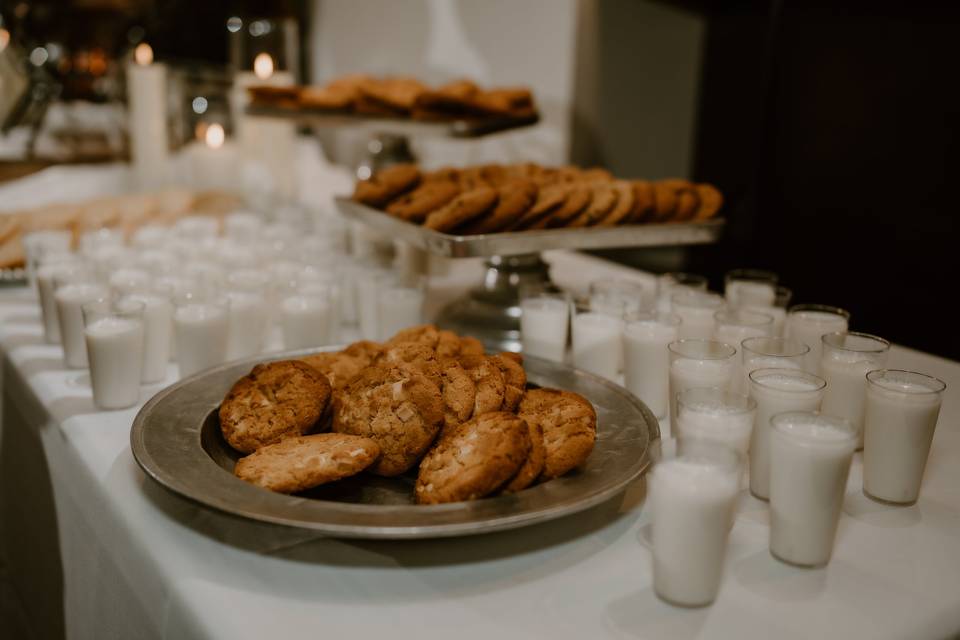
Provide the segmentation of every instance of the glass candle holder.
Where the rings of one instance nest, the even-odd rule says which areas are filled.
[[[946,383],[936,378],[912,370],[873,370],[867,374],[863,469],[863,492],[868,497],[887,504],[910,505],[917,501],[924,471],[938,419]]]
[[[624,375],[626,388],[643,401],[658,418],[664,418],[668,415],[669,401],[669,353],[667,346],[678,339],[678,330],[681,320],[676,314],[652,311],[638,313],[627,316],[623,334],[624,358]]]
[[[524,354],[563,363],[567,346],[571,311],[571,302],[569,296],[564,293],[537,292],[527,297],[521,297],[520,305],[521,311],[520,321],[522,346]]]
[[[822,410],[825,414],[847,418],[858,432],[858,449],[863,447],[863,428],[866,397],[867,373],[872,370],[883,368],[889,353],[890,343],[882,338],[864,333],[853,332],[849,333],[829,333],[822,336],[822,356],[820,369],[827,385],[822,403]]]
[[[775,558],[792,565],[803,567],[824,567],[831,557],[850,467],[857,440],[857,430],[843,418],[808,412],[789,412],[776,415],[771,419],[772,429],[770,447],[770,551]]]
[[[689,388],[678,394],[677,403],[678,409],[675,434],[682,452],[689,441],[694,440],[714,443],[736,450],[745,457],[750,444],[751,434],[755,420],[757,404],[752,398],[740,394],[713,388]]]
[[[610,380],[616,380],[619,370],[620,360],[622,356],[622,333],[623,323],[622,316],[618,317],[594,311],[587,306],[580,306],[575,308],[572,320],[572,360],[574,366]]]
[[[805,370],[816,375],[820,374],[821,348],[821,337],[827,333],[847,331],[850,317],[849,311],[826,305],[812,304],[794,305],[788,309],[785,333],[786,337],[797,341],[810,347],[810,351],[806,356],[804,366]]]
[[[735,269],[725,273],[725,296],[730,307],[745,306],[774,306],[776,298],[776,289],[779,277],[776,273],[770,271],[758,269]]]
[[[81,306],[84,328],[86,351],[89,361],[90,377],[94,404],[99,408],[107,410],[121,409],[133,406],[139,402],[144,343],[143,302],[127,299],[114,302],[99,300],[85,303]]]
[[[669,378],[670,400],[670,415],[672,421],[677,415],[677,396],[687,389],[701,387],[729,390],[734,379],[737,349],[730,345],[711,340],[695,339],[682,339],[668,344],[670,356],[670,374]]]
[[[794,411],[812,412],[819,410],[826,383],[823,379],[796,368],[762,368],[749,372],[749,396],[755,400],[757,406],[756,415],[749,448],[750,492],[760,500],[769,500],[770,466],[770,420],[774,415]]]
[[[680,334],[681,338],[687,338],[712,339],[715,331],[715,314],[724,308],[725,302],[724,298],[716,294],[696,290],[682,289],[673,294],[671,307],[673,312],[681,317]]]

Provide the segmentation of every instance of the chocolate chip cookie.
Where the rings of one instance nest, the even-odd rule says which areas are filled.
[[[427,228],[442,232],[451,231],[461,225],[482,215],[495,206],[498,198],[497,191],[489,187],[479,187],[460,194],[446,205],[430,213],[423,224]]]
[[[417,167],[411,164],[398,164],[386,168],[377,172],[367,180],[362,180],[357,183],[353,197],[355,201],[377,208],[381,208],[394,198],[418,185],[420,178],[420,173]]]
[[[428,214],[446,205],[462,192],[460,188],[455,182],[441,180],[422,183],[419,187],[393,200],[386,208],[387,213],[411,222],[420,223],[424,221]]]
[[[512,179],[498,188],[498,199],[497,204],[489,213],[466,224],[457,232],[468,235],[492,233],[507,229],[532,207],[537,198],[538,186],[530,179]]]

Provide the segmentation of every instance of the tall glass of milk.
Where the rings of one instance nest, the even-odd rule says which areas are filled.
[[[615,380],[619,372],[619,367],[622,356],[622,339],[623,317],[610,315],[595,311],[588,307],[579,307],[574,310],[572,321],[572,361],[574,366],[610,380]]]
[[[716,294],[707,292],[687,289],[680,289],[673,294],[671,307],[673,312],[681,317],[680,334],[681,338],[687,338],[712,339],[715,331],[715,313],[724,308],[725,302],[724,298]]]
[[[771,336],[773,332],[773,319],[771,315],[751,310],[738,308],[729,308],[718,311],[714,314],[715,324],[713,339],[722,342],[741,348],[741,344],[746,338]],[[736,366],[737,371],[733,385],[733,389],[743,394],[746,390],[746,380],[741,361],[737,361]]]
[[[769,500],[770,466],[770,436],[771,428],[770,419],[776,414],[794,411],[803,411],[810,412],[819,410],[826,382],[821,378],[803,371],[798,366],[791,368],[762,368],[749,372],[750,395],[756,402],[756,416],[751,436],[749,452],[749,480],[751,493],[760,500]]]
[[[755,269],[736,269],[728,271],[725,275],[725,296],[730,307],[747,306],[773,306],[776,299],[776,289],[779,277],[776,273],[767,270]]]
[[[821,409],[825,414],[847,418],[858,431],[858,449],[863,447],[863,428],[867,381],[866,376],[869,371],[883,368],[888,356],[890,343],[882,338],[864,333],[850,332],[852,333],[830,333],[822,336],[821,374],[827,383]]]
[[[765,368],[786,368],[799,370],[803,369],[804,358],[809,351],[809,347],[794,340],[777,337],[769,337],[759,336],[745,339],[740,343],[741,355],[741,366],[744,378],[744,389],[749,391],[749,374],[755,370]]]
[[[657,306],[658,310],[668,312],[672,310],[672,297],[675,292],[684,289],[689,289],[701,291],[706,291],[708,287],[708,279],[703,275],[681,272],[669,272],[660,275],[657,280]]]
[[[805,358],[804,370],[816,375],[820,375],[821,350],[821,336],[827,333],[847,331],[850,315],[846,310],[826,305],[813,304],[793,305],[788,309],[786,322],[785,337],[795,340],[810,347],[810,351]]]
[[[650,311],[628,315],[623,334],[624,354],[624,372],[626,388],[643,401],[658,418],[664,418],[668,415],[669,399],[669,352],[667,346],[678,339],[679,316],[669,313]]]
[[[939,379],[917,372],[898,370],[875,370],[867,374],[863,470],[863,491],[866,496],[884,503],[907,505],[915,503],[918,498],[923,474],[937,422],[946,384]]]
[[[521,296],[521,315],[520,319],[521,339],[524,353],[556,362],[563,362],[567,346],[571,311],[571,302],[569,296],[564,293],[539,292],[527,297]]]
[[[734,380],[737,349],[730,345],[712,340],[694,339],[682,339],[668,344],[670,356],[669,388],[670,396],[670,415],[672,420],[677,414],[677,395],[689,388],[703,387],[729,390]]]
[[[742,455],[746,456],[749,446],[756,413],[756,402],[752,398],[740,394],[713,388],[689,388],[678,395],[677,403],[678,409],[675,434],[681,450],[692,440],[711,442],[736,450]]]
[[[43,324],[45,342],[49,344],[57,344],[61,343],[59,320],[54,296],[56,287],[56,279],[90,270],[84,263],[75,259],[48,263],[40,262],[36,271],[36,280]]]
[[[771,419],[770,464],[770,551],[773,556],[786,563],[803,567],[818,567],[826,565],[831,557],[851,462],[857,440],[857,432],[847,419],[810,412],[788,412],[776,415]]]
[[[713,602],[719,590],[730,528],[731,516],[735,508],[743,459],[735,451],[712,444],[692,442],[678,457],[657,464],[650,474],[649,491],[652,519],[653,579],[655,593],[668,603],[689,607],[705,606]]]
[[[147,383],[157,383],[166,378],[172,341],[173,325],[173,306],[171,298],[168,294],[156,292],[135,292],[126,298],[143,304],[143,328],[144,334],[143,363],[140,382]]]
[[[226,362],[229,332],[228,305],[225,299],[214,294],[201,295],[197,294],[188,294],[177,299],[174,314],[174,334],[180,377],[184,378],[200,371]]]
[[[71,273],[63,273],[54,277],[55,294],[54,294],[65,364],[68,368],[81,369],[88,366],[83,324],[82,305],[89,302],[109,299],[110,293],[107,287],[96,280],[89,271]]]
[[[112,303],[103,299],[82,304],[85,343],[89,361],[90,376],[94,404],[101,409],[109,410],[126,408],[135,405],[139,401],[144,343],[143,303],[132,299],[125,299]]]

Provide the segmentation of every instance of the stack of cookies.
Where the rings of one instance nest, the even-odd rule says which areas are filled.
[[[654,181],[616,179],[606,170],[597,168],[585,169],[570,166],[549,167],[526,163],[513,165],[494,164],[460,169],[448,168],[423,172],[416,165],[402,164],[389,167],[357,183],[353,197],[355,201],[382,210],[395,217],[440,232],[462,235],[558,228],[606,227],[630,224],[701,221],[715,217],[723,204],[722,194],[712,185],[676,179]]]
[[[516,492],[567,473],[583,464],[593,449],[597,425],[596,412],[589,401],[575,393],[555,389],[529,388],[521,357],[511,353],[486,355],[479,341],[426,325],[403,330],[384,344],[360,341],[341,351],[314,354],[298,360],[260,364],[234,385],[218,409],[222,434],[229,445],[246,456],[237,462],[234,474],[249,482],[277,492],[294,493],[363,472],[389,477],[415,473],[414,501],[422,505],[479,499],[494,494]]]
[[[537,112],[531,91],[524,87],[512,87],[483,89],[470,80],[462,79],[437,87],[429,87],[415,78],[396,76],[378,78],[363,74],[353,74],[340,77],[323,86],[284,87],[268,86],[257,86],[249,88],[254,104],[285,108],[326,111],[380,117],[409,118],[426,121],[478,120],[493,119],[532,121],[537,120]]]

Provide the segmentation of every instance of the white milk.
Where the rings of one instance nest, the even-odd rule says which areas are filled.
[[[883,368],[886,358],[886,354],[881,358],[859,352],[826,348],[821,361],[821,375],[827,383],[821,407],[823,413],[848,419],[858,432],[858,449],[863,447],[863,428],[866,399],[866,374],[870,371]]]
[[[688,389],[702,387],[730,390],[735,374],[735,363],[733,358],[723,359],[705,359],[677,358],[671,363],[669,384],[670,394],[670,416],[677,416],[677,395]]]
[[[772,306],[776,298],[776,286],[768,282],[761,282],[746,280],[732,280],[725,285],[725,296],[730,307],[745,306]]]
[[[716,443],[735,450],[746,456],[750,442],[756,411],[752,402],[749,408],[734,406],[719,399],[704,398],[694,401],[678,402],[678,411],[674,436],[681,441],[693,439]],[[686,394],[683,398],[688,398],[690,394]]]
[[[329,337],[331,328],[332,310],[328,301],[318,296],[295,295],[287,298],[283,301],[281,309],[281,322],[283,333],[284,349],[294,349],[323,346],[329,343]]]
[[[774,417],[770,446],[770,551],[776,558],[791,564],[814,567],[826,565],[831,556],[852,457],[856,446],[856,433],[849,424],[840,419],[806,413],[785,413]]]
[[[846,332],[848,328],[848,320],[845,316],[829,312],[806,310],[790,311],[787,316],[785,336],[811,347],[804,360],[804,369],[815,375],[820,375],[822,348],[821,338],[825,334],[835,332]]]
[[[143,325],[139,320],[117,317],[106,317],[92,323],[84,329],[86,347],[89,359],[91,383],[94,403],[101,409],[121,409],[135,405],[139,401],[144,339]]]
[[[264,296],[256,292],[244,291],[230,291],[226,296],[228,303],[228,325],[227,360],[242,358],[258,354],[262,351],[266,334],[267,306]]]
[[[226,359],[228,335],[228,316],[226,308],[215,304],[198,302],[184,305],[177,308],[174,313],[174,328],[176,348],[181,379],[207,368],[223,363]]]
[[[123,296],[134,292],[147,290],[150,286],[152,279],[150,273],[144,270],[132,268],[122,268],[114,271],[110,274],[108,282],[111,289],[116,296]]]
[[[103,285],[88,283],[77,283],[63,285],[54,293],[60,330],[60,335],[64,353],[64,360],[67,367],[72,368],[86,368],[88,364],[84,334],[84,325],[81,307],[85,303],[109,298],[109,290]]]
[[[168,296],[139,292],[128,295],[127,299],[140,302],[144,304],[143,319],[144,342],[143,355],[143,363],[140,381],[144,383],[153,383],[162,381],[166,378],[171,347],[173,328],[172,320],[173,312],[173,306]]]
[[[742,308],[751,311],[768,315],[773,318],[772,329],[770,334],[774,337],[783,337],[785,328],[787,313],[786,308],[778,306],[748,305],[742,305]]]
[[[760,369],[789,369],[798,371],[802,371],[802,356],[798,358],[794,358],[766,355],[748,355],[747,349],[743,349],[743,360],[741,363],[741,382],[743,386],[740,388],[745,392],[749,392],[750,386],[749,375],[754,371]]]
[[[756,371],[750,382],[750,395],[757,403],[756,415],[750,441],[749,458],[750,492],[756,497],[765,500],[769,500],[770,466],[770,419],[777,414],[792,411],[802,411],[811,412],[819,409],[825,383],[817,377],[797,369],[770,368]]]
[[[681,289],[674,294],[672,300],[672,311],[682,319],[679,332],[680,338],[689,338],[712,339],[715,331],[715,313],[723,307],[725,303],[724,299],[718,295],[699,291]]]
[[[655,416],[662,418],[667,416],[669,405],[669,352],[666,345],[678,339],[678,324],[669,324],[652,320],[651,321],[631,322],[625,326],[623,335],[624,347],[624,371],[626,388],[644,402]]]
[[[671,603],[683,606],[703,606],[715,601],[721,580],[730,526],[730,515],[735,508],[739,474],[707,461],[681,457],[656,464],[650,476],[649,493],[652,515],[652,533],[654,589],[658,596]]]
[[[871,375],[871,381],[867,384],[864,443],[863,491],[870,497],[883,501],[900,504],[912,504],[917,500],[926,463],[938,418],[944,385],[938,380],[910,372],[888,371]]]
[[[56,263],[54,264],[42,264],[37,270],[35,278],[37,286],[43,324],[45,342],[49,344],[59,344],[61,341],[59,320],[55,298],[55,278],[61,275],[77,269],[77,265],[73,263]]]
[[[528,298],[521,301],[521,315],[520,322],[523,353],[557,362],[563,362],[567,343],[570,318],[570,305],[565,299],[544,296]]]
[[[572,357],[574,366],[608,379],[616,379],[618,372],[618,366],[622,351],[622,330],[623,322],[618,318],[595,312],[585,312],[574,315],[572,321]]]
[[[356,287],[355,297],[357,306],[358,321],[362,338],[369,340],[378,340],[380,332],[379,327],[379,311],[378,296],[384,285],[392,282],[393,278],[389,273],[375,269],[363,269],[358,273],[355,281]]]
[[[402,329],[421,324],[424,299],[424,292],[417,288],[387,286],[381,289],[378,299],[378,327],[380,340],[387,340]]]

